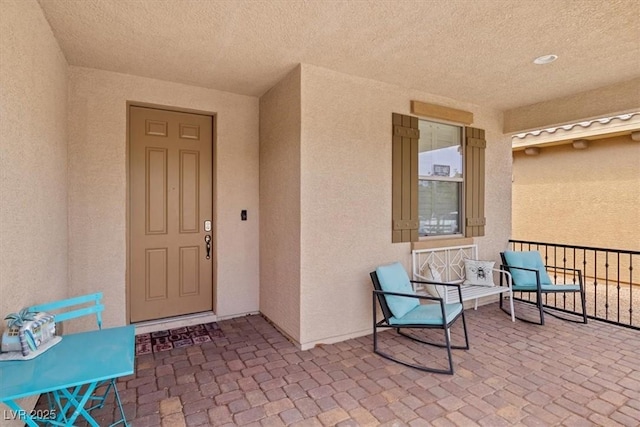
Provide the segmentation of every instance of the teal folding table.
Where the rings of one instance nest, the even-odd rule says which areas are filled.
[[[0,362],[0,402],[6,404],[11,410],[4,413],[21,419],[30,426],[37,427],[39,422],[63,426],[72,426],[80,414],[91,426],[100,427],[86,409],[92,393],[100,382],[132,374],[134,370],[135,344],[135,327],[130,325],[74,334],[64,335],[62,341],[35,358],[28,360]],[[52,410],[45,419],[19,406],[16,400],[21,398],[48,392],[56,392],[65,399],[65,404],[58,402],[58,407]],[[128,426],[123,414],[123,423]]]

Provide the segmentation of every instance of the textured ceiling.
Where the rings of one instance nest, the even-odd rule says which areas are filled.
[[[299,63],[306,63],[477,104],[506,109],[536,103],[640,77],[640,0],[440,0],[436,1],[376,0],[361,1],[321,0],[222,1],[216,0],[38,0],[70,64],[178,82],[259,97]],[[534,57],[551,53],[560,55],[555,63],[542,66],[532,64]]]

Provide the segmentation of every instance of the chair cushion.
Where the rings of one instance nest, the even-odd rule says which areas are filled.
[[[410,294],[414,294],[409,278],[404,268],[400,263],[397,262],[392,264],[381,266],[376,269],[377,276],[383,291]],[[415,298],[395,296],[385,296],[386,302],[394,317],[400,318],[420,304],[419,299]]]
[[[410,324],[427,325],[443,325],[443,322],[440,304],[422,304],[410,311],[400,318],[395,317],[395,316],[388,320],[390,325],[406,325]],[[445,304],[446,323],[448,324],[456,318],[462,311],[462,304],[458,303],[454,303],[450,304]]]
[[[540,281],[540,285],[551,285],[553,284],[547,272],[539,252],[537,251],[504,251],[504,257],[508,266],[535,269],[539,271]],[[535,273],[531,271],[527,271],[513,268],[509,270],[512,274],[514,290],[517,287],[537,286]]]
[[[465,278],[464,285],[474,285],[491,287],[495,285],[493,281],[493,269],[495,262],[493,261],[484,261],[468,259],[464,259],[465,271]]]

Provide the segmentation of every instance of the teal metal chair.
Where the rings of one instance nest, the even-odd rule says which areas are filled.
[[[46,312],[54,315],[56,327],[65,321],[91,315],[95,315],[98,329],[102,329],[102,313],[105,308],[101,301],[103,297],[102,291],[97,293],[90,294],[47,303],[35,305],[28,307],[28,312]],[[99,383],[95,390],[100,390],[104,389],[104,392],[97,393],[91,396],[92,405],[85,410],[89,411],[103,407],[110,391],[114,390],[114,396],[120,412],[121,420],[111,425],[112,426],[122,423],[126,426],[128,426],[116,384],[116,378]],[[61,392],[52,392],[47,394],[47,397],[50,409],[59,410],[66,418],[66,413],[73,407],[69,402],[65,402]],[[81,385],[71,392],[74,397],[78,395],[81,390]]]
[[[412,283],[429,284],[456,287],[459,294],[459,301],[462,301],[460,285],[426,281],[411,281],[400,262],[379,267],[375,271],[370,273],[374,288],[373,295],[373,341],[374,353],[394,362],[423,371],[436,373],[453,374],[454,370],[451,349],[469,349],[469,342],[463,306],[460,302],[446,304],[442,298],[418,294],[413,291]],[[399,335],[420,343],[447,349],[449,369],[442,369],[413,364],[386,353],[378,349],[378,339],[377,332],[379,328],[394,328]],[[442,329],[444,333],[444,343],[427,341],[402,331],[405,329]],[[461,317],[464,333],[465,345],[451,345],[450,328]],[[380,306],[383,316],[383,320],[377,321],[377,313],[376,300]],[[427,300],[427,304],[420,303]]]
[[[576,269],[552,266],[548,266],[543,263],[541,255],[538,251],[506,251],[501,253],[502,263],[502,268],[512,274],[512,292],[536,293],[536,303],[539,313],[539,321],[535,321],[522,317],[514,316],[520,320],[530,323],[544,325],[544,312],[560,319],[580,323],[588,323],[587,319],[584,288],[581,271]],[[582,310],[579,320],[559,315],[553,312],[547,311],[543,308],[556,308],[544,305],[543,296],[551,294],[562,294],[564,299],[569,294],[579,293]],[[547,269],[569,271],[578,281],[574,284],[554,284],[547,273]],[[503,306],[501,297],[499,306],[503,311],[510,314]]]

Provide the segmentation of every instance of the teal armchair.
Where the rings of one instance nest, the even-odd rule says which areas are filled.
[[[564,320],[587,324],[587,319],[584,288],[581,271],[576,269],[552,266],[546,266],[543,262],[539,251],[506,251],[501,253],[502,263],[502,268],[512,274],[512,292],[536,293],[536,303],[539,313],[539,321],[533,321],[523,317],[515,316],[520,320],[531,323],[544,325],[544,317],[545,313]],[[543,296],[550,294],[563,294],[563,298],[572,293],[579,293],[582,311],[579,319],[573,319],[544,309]],[[577,284],[554,284],[547,272],[547,268],[555,270],[571,271],[577,279]],[[507,312],[502,303],[500,298],[500,307],[503,311]]]
[[[426,281],[411,281],[400,262],[379,267],[370,274],[373,285],[373,341],[374,353],[400,364],[427,372],[453,374],[454,370],[451,349],[469,349],[469,343],[463,306],[460,302],[446,304],[442,298],[418,294],[413,291],[412,284],[418,283],[425,284],[432,284],[456,287],[460,293],[460,285]],[[399,335],[420,343],[446,348],[448,359],[448,369],[443,369],[415,364],[380,350],[378,346],[378,332],[380,328],[394,328]],[[433,342],[417,337],[415,331],[411,334],[403,331],[409,330],[430,329],[441,329],[444,334],[444,342]],[[464,334],[465,345],[452,345],[450,335],[450,328],[458,319],[462,319],[462,323]],[[379,305],[384,318],[378,322],[376,300]],[[460,294],[458,302],[463,300]]]

